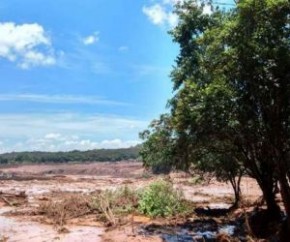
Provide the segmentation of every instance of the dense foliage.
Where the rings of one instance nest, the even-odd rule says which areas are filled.
[[[179,191],[175,190],[171,184],[163,180],[159,180],[149,185],[141,194],[139,202],[139,211],[143,213],[152,217],[158,217],[156,216],[166,217],[171,216],[182,213],[186,211],[186,205],[182,193]]]
[[[78,162],[83,162],[106,161],[136,160],[139,156],[139,152],[140,146],[135,146],[135,147],[119,149],[101,149],[85,151],[80,151],[74,150],[76,151],[62,152],[15,152],[3,154],[0,155],[0,164],[10,164],[33,163],[55,163]]]
[[[203,14],[203,6],[196,1],[184,1],[175,8],[179,18],[179,23],[171,32],[174,41],[180,45],[180,52],[176,59],[176,65],[171,75],[174,85],[174,97],[169,101],[170,113],[166,115],[169,128],[166,139],[170,141],[160,146],[159,138],[161,134],[156,126],[150,127],[146,132],[144,148],[154,147],[153,154],[162,154],[162,147],[170,148],[171,153],[166,152],[166,159],[159,158],[156,160],[164,162],[170,161],[169,166],[177,169],[182,163],[184,167],[195,166],[215,173],[217,177],[230,181],[245,172],[256,180],[261,189],[269,211],[275,216],[280,217],[279,208],[275,200],[274,187],[278,181],[286,212],[290,216],[290,191],[289,180],[290,176],[289,161],[290,135],[290,6],[289,0],[239,0],[233,9],[225,11],[217,8],[210,14]],[[141,154],[145,164],[150,164],[148,153],[151,149],[143,150]],[[163,124],[162,120],[163,114],[158,123]],[[234,189],[237,184],[232,183]]]

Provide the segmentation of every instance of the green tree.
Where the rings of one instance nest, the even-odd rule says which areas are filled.
[[[199,154],[203,154],[201,161],[211,163],[209,155],[219,157],[216,167],[221,168],[217,164],[228,164],[244,167],[249,175],[256,179],[262,191],[269,211],[278,218],[281,212],[275,201],[274,184],[278,179],[284,204],[288,217],[289,229],[290,224],[289,150],[290,134],[290,81],[290,3],[286,0],[240,0],[232,10],[226,11],[215,9],[212,14],[203,14],[202,6],[197,5],[197,1],[187,1],[177,6],[176,11],[179,17],[179,22],[176,28],[171,32],[173,39],[180,47],[180,52],[176,60],[176,65],[172,73],[175,94],[170,102],[171,112],[171,141],[173,145],[173,157],[177,157],[183,150],[177,148],[180,144],[184,144],[185,163],[196,163]],[[174,160],[180,162],[181,158]]]
[[[290,84],[289,80],[290,74],[290,17],[290,1],[283,0],[275,1],[267,0],[259,1],[249,0],[239,2],[232,18],[228,25],[223,37],[227,46],[223,60],[227,63],[222,69],[231,88],[235,90],[236,96],[236,111],[238,123],[236,133],[239,138],[236,142],[244,152],[248,167],[262,189],[266,201],[271,202],[272,192],[270,186],[265,184],[273,184],[273,180],[278,179],[285,208],[289,219],[290,211],[290,189],[287,174],[289,170],[289,150],[290,134],[289,129],[290,119]]]
[[[181,49],[177,61],[177,65],[172,75],[177,93],[172,103],[172,113],[177,121],[178,127],[189,130],[189,134],[194,135],[199,139],[206,138],[212,141],[229,142],[234,145],[250,175],[256,179],[262,190],[269,209],[275,214],[279,214],[279,209],[276,203],[273,189],[276,178],[280,183],[284,204],[289,214],[290,210],[289,193],[289,185],[286,178],[288,168],[287,164],[289,144],[289,71],[289,1],[253,0],[239,2],[234,10],[228,12],[216,11],[211,16],[202,14],[202,10],[192,0],[176,8],[180,18],[179,24],[172,32],[174,40],[179,44]]]
[[[161,172],[165,173],[168,172],[173,168],[171,167],[175,165],[173,161],[174,157],[174,143],[172,135],[173,131],[170,120],[170,117],[167,115],[161,115],[158,120],[153,120],[150,125],[148,129],[144,131],[139,135],[141,139],[146,140],[146,142],[144,142],[140,151],[140,155],[144,165],[147,168],[151,168],[155,174]]]
[[[214,172],[218,179],[230,182],[233,188],[235,196],[235,206],[238,205],[240,198],[240,187],[241,177],[244,172],[243,157],[240,151],[232,142],[232,134],[233,128],[236,124],[236,117],[233,111],[233,107],[235,103],[235,93],[228,84],[220,69],[216,68],[224,51],[224,47],[221,40],[220,33],[221,29],[231,17],[231,13],[224,12],[216,10],[212,15],[207,15],[203,14],[203,9],[192,1],[188,1],[181,5],[177,6],[177,12],[180,20],[178,25],[171,33],[175,42],[180,45],[180,53],[177,59],[175,68],[172,73],[172,77],[176,93],[170,102],[172,116],[174,127],[178,134],[182,133],[187,135],[187,146],[186,151],[189,162],[193,164],[198,168],[206,172]],[[179,136],[176,143],[179,143]]]

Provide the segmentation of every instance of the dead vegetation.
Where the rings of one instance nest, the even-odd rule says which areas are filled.
[[[66,224],[68,220],[75,218],[81,217],[94,212],[93,206],[92,208],[93,200],[92,196],[82,194],[78,193],[72,193],[61,192],[52,194],[48,200],[41,203],[38,209],[38,214],[46,217],[50,222],[52,224],[56,227],[62,227]]]
[[[27,203],[27,196],[24,191],[17,193],[19,194],[7,193],[3,193],[1,190],[0,192],[0,200],[2,200],[6,205],[11,206],[20,206]]]
[[[136,191],[132,190],[125,186],[120,189],[112,191],[107,190],[100,192],[96,192],[88,194],[61,192],[55,192],[45,197],[42,197],[40,205],[38,208],[37,214],[44,217],[48,223],[53,224],[57,229],[61,228],[68,223],[69,220],[94,214],[96,216],[96,220],[102,222],[107,226],[115,226],[124,223],[124,217],[137,209],[138,203],[138,197]]]
[[[101,221],[105,221],[107,225],[114,226],[118,224],[122,224],[124,221],[124,217],[129,214],[134,212],[137,210],[139,197],[138,196],[138,192],[129,188],[127,185],[121,188],[122,189],[111,191],[113,190],[107,190],[99,194],[93,199],[94,201],[93,205],[95,209],[99,211],[99,218]]]

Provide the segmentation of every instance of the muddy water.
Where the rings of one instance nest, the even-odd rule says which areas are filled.
[[[217,235],[224,234],[232,237],[232,236],[240,239],[240,241],[244,241],[244,232],[240,229],[241,225],[238,221],[231,222],[223,219],[217,221],[214,217],[225,216],[224,211],[226,214],[229,210],[230,205],[225,203],[210,203],[204,208],[196,208],[205,213],[215,213],[212,218],[208,217],[207,218],[202,216],[200,219],[191,219],[183,224],[179,224],[175,226],[163,226],[152,224],[147,226],[143,226],[140,231],[140,234],[146,235],[150,235],[159,236],[165,242],[212,242],[217,241]]]
[[[34,222],[27,221],[23,221],[19,219],[13,218],[8,218],[3,216],[3,213],[10,211],[13,209],[5,208],[0,208],[0,240],[6,237],[8,242],[42,242],[47,241],[51,242],[55,241],[68,242],[80,242],[84,241],[101,242],[101,237],[100,237],[103,233],[103,228],[83,226],[69,226],[68,228],[69,232],[64,234],[60,234],[51,226],[41,224]]]
[[[231,236],[236,236],[242,239],[242,237],[236,234],[237,230],[237,226],[233,224],[229,224],[219,225],[213,220],[209,219],[210,220],[197,220],[191,223],[175,226],[158,226],[154,225],[146,226],[141,229],[140,234],[147,235],[156,235],[160,237],[163,241],[168,242],[202,242],[206,241],[207,242],[216,241],[217,235],[222,233]]]

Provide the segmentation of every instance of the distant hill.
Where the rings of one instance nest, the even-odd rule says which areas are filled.
[[[65,152],[37,152],[39,151],[31,152],[14,152],[10,153],[0,154],[0,164],[11,164],[34,163],[55,163],[78,162],[96,162],[111,161],[132,160],[136,160],[139,155],[140,146],[138,144],[137,146],[128,148],[116,149],[100,149],[84,151],[79,151],[77,150]]]

